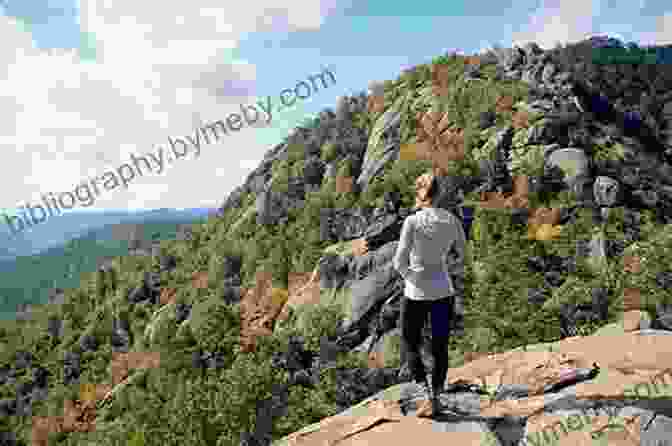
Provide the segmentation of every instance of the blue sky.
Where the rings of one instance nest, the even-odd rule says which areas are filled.
[[[240,184],[268,150],[301,120],[325,107],[334,107],[338,96],[366,91],[369,82],[396,78],[400,71],[452,50],[475,53],[496,44],[506,46],[534,41],[547,48],[558,42],[576,41],[593,34],[606,34],[643,43],[672,43],[672,9],[668,2],[576,1],[427,1],[423,2],[308,0],[258,0],[240,8],[240,2],[201,0],[162,3],[160,8],[151,3],[126,0],[0,0],[1,81],[0,113],[7,118],[0,125],[4,157],[0,207],[7,209],[38,201],[47,192],[73,191],[80,183],[128,163],[130,155],[152,152],[172,138],[193,134],[195,127],[227,117],[242,104],[252,104],[270,94],[274,105],[280,92],[329,66],[337,82],[274,117],[270,125],[259,124],[201,148],[201,154],[176,161],[159,173],[145,173],[125,187],[102,192],[88,209],[217,207],[234,187]]]

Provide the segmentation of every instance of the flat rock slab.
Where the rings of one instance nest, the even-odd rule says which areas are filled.
[[[441,411],[430,419],[420,416],[428,402],[420,387],[410,382],[390,387],[336,416],[323,420],[277,442],[274,446],[331,444],[346,445],[373,445],[406,444],[422,440],[422,445],[469,444],[500,446],[520,446],[533,443],[546,444],[543,437],[554,436],[556,445],[653,444],[668,437],[672,419],[672,352],[667,338],[671,332],[659,333],[655,330],[640,330],[628,333],[603,333],[597,336],[568,338],[554,343],[529,346],[526,351],[517,350],[498,354],[485,355],[462,366],[449,369],[447,387],[457,391],[447,391],[440,395]],[[526,395],[511,393],[502,400],[474,391],[461,391],[464,386],[495,389],[518,384],[535,390],[553,381],[568,368],[590,368],[595,361],[601,368],[596,378],[570,385],[557,392]],[[572,414],[579,416],[582,426],[575,426],[577,419],[568,420]],[[623,427],[616,430],[610,423]]]

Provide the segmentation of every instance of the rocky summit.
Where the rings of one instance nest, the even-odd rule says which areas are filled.
[[[3,444],[117,445],[257,445],[390,444],[394,443],[523,445],[568,444],[622,444],[663,445],[672,430],[671,375],[672,335],[672,65],[595,62],[595,38],[545,51],[534,44],[470,56],[447,54],[401,73],[397,79],[371,83],[368,93],[342,98],[269,150],[260,165],[224,200],[219,213],[149,255],[116,258],[53,304],[31,310],[32,319],[3,325],[0,378]],[[451,363],[439,413],[433,413],[409,380],[399,330],[399,308],[405,285],[391,265],[404,219],[414,213],[414,179],[431,168],[440,176],[439,206],[460,216],[470,241],[464,275],[457,283],[464,312],[453,323],[448,351]],[[429,351],[431,327],[426,327],[424,350]],[[431,371],[433,358],[423,351],[423,359]]]

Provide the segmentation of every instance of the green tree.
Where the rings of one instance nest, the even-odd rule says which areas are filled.
[[[106,294],[107,290],[107,280],[105,272],[99,269],[96,274],[96,294],[98,298],[102,301]]]
[[[288,273],[290,272],[291,262],[290,255],[287,248],[287,243],[284,237],[280,236],[273,239],[272,247],[269,255],[265,262],[264,270],[272,272],[273,280],[277,287],[286,288],[288,285]]]
[[[145,436],[143,431],[137,431],[132,434],[131,435],[128,442],[128,446],[145,446]]]
[[[301,320],[300,326],[308,349],[315,351],[320,351],[320,341],[323,339],[333,338],[337,333],[337,329],[339,322],[345,318],[343,308],[339,302],[332,304],[324,304],[307,306],[299,311],[298,319]]]
[[[223,302],[216,296],[212,296],[200,302],[196,302],[192,308],[192,313],[190,325],[194,338],[198,340],[199,346],[204,350],[212,352],[219,351],[230,356],[234,355],[238,345],[239,340],[240,318],[239,308],[230,306]]]
[[[113,291],[113,292],[117,290],[118,282],[118,277],[117,272],[115,268],[110,268],[109,273],[108,271],[109,277],[108,275],[109,281],[108,280],[109,285],[109,289]]]
[[[335,144],[331,142],[327,142],[322,146],[321,151],[321,158],[324,162],[328,163],[332,162],[337,159],[338,153],[338,148]]]

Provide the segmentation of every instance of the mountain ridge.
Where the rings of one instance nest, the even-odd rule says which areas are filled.
[[[104,225],[132,221],[166,213],[172,213],[188,219],[190,215],[206,216],[217,211],[213,208],[200,208],[182,209],[161,208],[134,211],[120,210],[102,210],[98,212],[74,212],[58,216],[66,218],[58,225],[39,225],[34,229],[27,230],[13,237],[4,227],[2,234],[6,237],[0,247],[0,261],[13,259],[22,255],[37,254],[50,247],[57,246]],[[73,226],[77,229],[64,229],[67,227],[72,228]]]
[[[14,311],[5,307],[25,308],[27,304],[46,303],[52,286],[63,289],[79,283],[79,273],[95,271],[103,261],[97,259],[99,255],[106,258],[130,254],[135,249],[145,250],[149,256],[152,239],[168,239],[176,237],[182,225],[187,225],[205,217],[213,210],[195,210],[178,211],[167,209],[138,213],[121,223],[110,223],[100,222],[100,226],[89,227],[76,237],[69,240],[63,244],[45,247],[32,255],[0,260],[0,293],[3,299],[3,318],[11,318]],[[59,270],[57,258],[69,263]],[[25,281],[23,296],[17,291]],[[52,265],[48,259],[56,259],[56,265]]]

